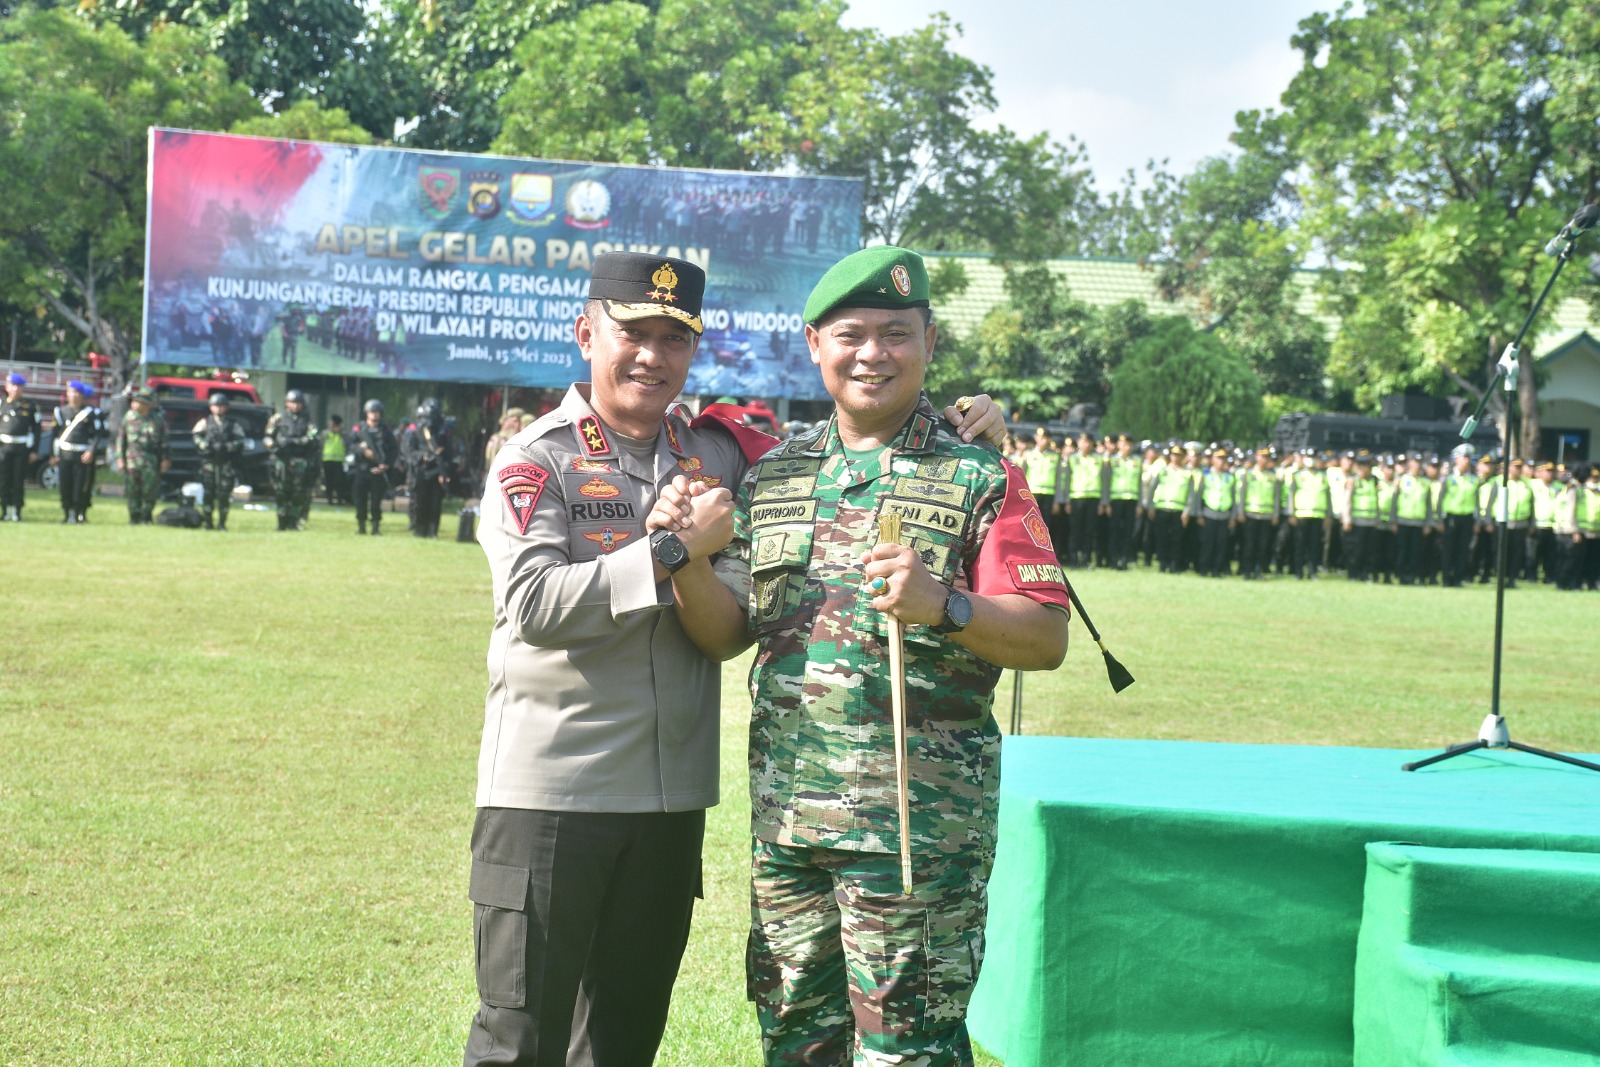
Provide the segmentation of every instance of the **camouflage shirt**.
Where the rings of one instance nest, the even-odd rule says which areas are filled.
[[[168,456],[168,430],[164,418],[156,411],[142,416],[136,411],[130,409],[124,416],[119,426],[116,444],[116,451],[125,468],[156,469]]]
[[[924,398],[890,446],[865,461],[846,456],[833,421],[780,445],[753,466],[739,487],[733,541],[716,564],[719,576],[746,605],[759,648],[750,677],[753,706],[749,754],[753,833],[766,842],[869,852],[896,852],[899,845],[886,621],[864,586],[860,557],[876,540],[877,517],[886,510],[902,515],[903,536],[938,580],[984,595],[1019,593],[1066,610],[1067,596],[1046,527],[1021,472],[984,444],[962,442]],[[993,846],[999,779],[1000,735],[990,707],[1001,670],[927,625],[905,627],[912,850],[921,853],[954,853]]]

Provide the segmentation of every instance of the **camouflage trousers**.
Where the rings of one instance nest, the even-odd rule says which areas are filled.
[[[320,465],[318,461],[304,458],[291,458],[283,459],[275,457],[272,464],[278,517],[280,530],[308,520],[312,496],[315,492]]]
[[[212,527],[214,512],[219,525],[225,526],[232,499],[232,492],[236,482],[234,467],[201,463],[199,479],[204,490],[203,512],[207,529]]]
[[[766,1065],[941,1067],[974,1063],[965,1022],[968,999],[981,967],[991,852],[913,857],[913,893],[903,895],[898,855],[778,845],[756,840],[752,868],[752,922],[747,951],[747,993],[756,1006]]]
[[[124,476],[124,490],[131,523],[150,523],[153,519],[153,511],[160,498],[161,477],[158,465],[125,465]]]

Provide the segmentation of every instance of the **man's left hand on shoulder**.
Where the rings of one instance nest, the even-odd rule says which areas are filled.
[[[985,393],[970,397],[964,397],[944,410],[944,415],[956,429],[963,440],[969,443],[980,438],[997,448],[1002,446],[1007,432],[1003,411],[995,401]]]

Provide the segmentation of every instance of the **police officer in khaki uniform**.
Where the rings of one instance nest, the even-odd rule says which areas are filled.
[[[700,880],[704,811],[718,800],[719,667],[694,648],[672,606],[671,575],[689,562],[683,543],[669,530],[646,533],[645,519],[665,485],[722,493],[737,486],[750,461],[775,442],[761,434],[704,417],[690,422],[668,409],[683,387],[700,339],[704,271],[683,259],[612,252],[595,259],[587,304],[574,325],[593,382],[572,386],[560,407],[512,437],[499,451],[487,478],[478,533],[491,573],[495,609],[470,865],[480,1006],[467,1039],[465,1064],[649,1065],[659,1043]],[[1004,425],[988,403],[985,422],[998,434]]]

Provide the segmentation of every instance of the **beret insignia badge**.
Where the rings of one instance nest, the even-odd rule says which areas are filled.
[[[909,272],[903,264],[897,264],[891,269],[890,276],[896,290],[902,297],[910,297],[912,289]]]

